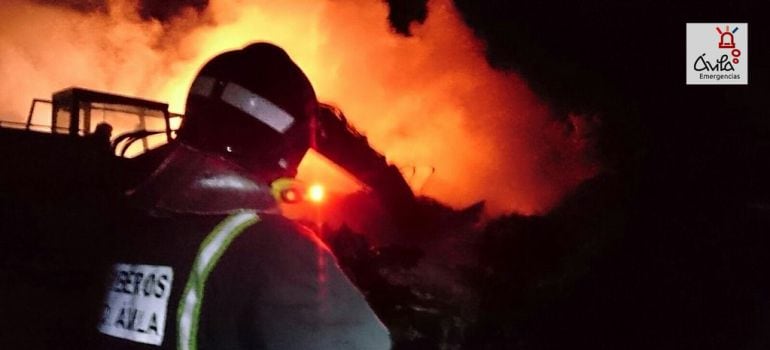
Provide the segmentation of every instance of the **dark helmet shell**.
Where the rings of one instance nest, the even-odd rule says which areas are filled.
[[[186,106],[186,114],[178,133],[180,142],[207,152],[213,152],[231,160],[248,169],[259,167],[278,167],[285,170],[283,176],[291,176],[310,145],[311,126],[318,110],[318,103],[312,86],[307,77],[282,48],[268,43],[254,43],[240,50],[225,52],[213,58],[202,67],[191,87]]]

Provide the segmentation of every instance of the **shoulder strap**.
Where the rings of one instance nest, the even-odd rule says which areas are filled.
[[[177,350],[197,350],[197,335],[199,319],[205,284],[208,276],[215,266],[219,259],[236,237],[248,227],[258,222],[260,218],[255,211],[245,211],[231,215],[218,224],[207,236],[201,244],[197,255],[190,270],[189,276],[177,310]]]

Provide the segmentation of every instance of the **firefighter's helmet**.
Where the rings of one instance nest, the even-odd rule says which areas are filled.
[[[306,76],[283,49],[268,43],[254,43],[242,49],[219,54],[204,65],[194,80],[187,99],[186,114],[178,133],[179,141],[202,151],[218,154],[250,170],[269,170],[274,177],[295,175],[297,166],[310,145],[311,132],[318,108],[318,103],[312,86]]]

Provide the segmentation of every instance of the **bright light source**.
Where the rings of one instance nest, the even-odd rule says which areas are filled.
[[[317,203],[319,203],[323,201],[325,197],[325,188],[320,184],[313,184],[308,188],[307,197],[310,201]]]

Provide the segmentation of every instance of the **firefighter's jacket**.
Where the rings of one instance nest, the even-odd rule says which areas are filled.
[[[101,321],[94,328],[97,347],[107,349],[319,349],[390,349],[389,335],[362,295],[345,276],[327,247],[310,231],[280,215],[268,188],[240,175],[244,172],[217,158],[180,145],[148,180],[132,196],[143,208],[120,228],[121,246],[107,274]]]

